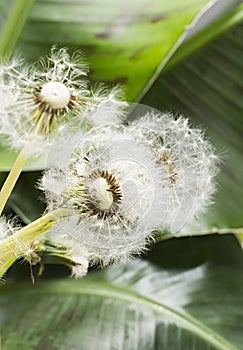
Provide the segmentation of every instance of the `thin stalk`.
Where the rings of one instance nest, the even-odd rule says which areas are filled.
[[[36,241],[45,234],[51,230],[56,223],[56,217],[62,218],[66,213],[60,209],[47,214],[31,223],[23,228],[19,230],[7,238],[0,242],[0,278],[8,269],[20,256],[24,254],[29,247],[32,242]]]
[[[7,15],[8,17],[5,24],[0,37],[0,55],[3,56],[7,55],[10,56],[14,49],[23,27],[31,9],[34,2],[34,0],[16,0],[13,6],[9,10]]]
[[[11,170],[8,175],[8,176],[4,183],[0,192],[0,215],[1,215],[4,208],[8,199],[9,198],[16,183],[20,175],[27,160],[27,157],[25,153],[25,150],[23,149],[18,156]]]

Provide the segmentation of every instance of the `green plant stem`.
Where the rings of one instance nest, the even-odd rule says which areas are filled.
[[[32,7],[34,0],[16,0],[13,6],[8,10],[7,18],[0,37],[0,55],[2,56],[11,55],[14,49],[16,44],[25,22]]]
[[[37,240],[52,229],[52,228],[56,223],[56,218],[65,216],[64,210],[59,209],[47,214],[31,223],[18,231],[1,242],[0,243],[0,278],[4,274],[13,263],[22,255],[23,255],[30,246],[31,243]]]
[[[7,178],[4,183],[0,192],[0,215],[1,215],[4,208],[8,199],[9,198],[14,187],[20,175],[27,160],[27,157],[25,153],[25,150],[23,149],[18,156],[10,172],[9,173]]]

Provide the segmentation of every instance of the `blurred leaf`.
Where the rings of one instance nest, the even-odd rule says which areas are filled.
[[[5,214],[12,210],[26,225],[42,215],[46,207],[45,201],[43,197],[43,193],[37,189],[37,183],[41,176],[41,172],[29,171],[24,171],[19,178],[15,187],[7,203],[6,207],[4,211]],[[7,171],[8,169],[6,165],[8,161],[11,168],[12,163],[13,164],[17,154],[11,153],[4,150],[4,151],[1,155],[0,163],[3,162],[4,166],[3,170]],[[30,159],[24,169],[25,170],[33,170],[37,167],[45,168],[46,164],[44,157],[41,159],[34,159],[32,164]],[[0,172],[0,189],[3,184],[8,174],[4,172]],[[6,156],[6,163],[5,161],[4,156]]]
[[[140,92],[158,66],[181,36],[185,28],[210,0],[188,0],[175,2],[155,0],[149,3],[144,0],[132,4],[128,1],[123,2],[111,0],[100,1],[94,0],[88,2],[81,0],[73,2],[50,0],[44,1],[38,0],[35,4],[20,39],[18,47],[27,57],[36,58],[48,51],[50,46],[55,44],[81,48],[88,57],[91,64],[93,79],[109,81],[115,83],[126,83],[130,96],[134,97]],[[35,217],[36,211],[29,210],[31,206],[35,209],[37,201],[32,190],[28,189],[28,202],[27,204],[25,186],[19,186],[19,190],[14,193],[8,203],[21,218],[26,222]],[[0,171],[8,171],[11,167],[18,154],[9,151],[5,148],[0,149]],[[45,159],[29,160],[24,170],[37,170],[45,168]],[[25,198],[21,204],[21,197]],[[2,3],[7,8],[6,4]]]
[[[37,189],[37,184],[38,180],[42,177],[40,172],[25,172],[21,174],[21,175],[12,194],[11,195],[7,203],[16,214],[21,218],[23,222],[27,224],[33,221],[41,216],[45,210],[46,206],[43,193]]]
[[[123,1],[115,0],[94,0],[88,1],[80,0],[73,2],[52,0],[46,1],[37,0],[22,33],[18,46],[27,57],[35,58],[50,50],[50,46],[54,44],[82,49],[88,59],[91,69],[91,78],[96,81],[107,81],[113,84],[125,82],[128,100],[133,100],[139,95],[154,73],[166,58],[183,39],[182,35],[186,27],[203,12],[206,5],[211,5],[216,1],[202,0],[177,0],[171,1],[152,0],[154,1],[141,0],[132,2],[128,0]]]
[[[171,61],[173,65],[190,51],[203,44],[218,32],[217,26],[207,27],[206,23],[210,22],[210,10],[216,5],[228,6],[224,13],[229,12],[227,16],[220,19],[220,31],[235,22],[242,15],[242,6],[232,12],[228,11],[238,4],[239,0],[209,2],[192,0],[164,1],[155,0],[150,3],[144,0],[133,4],[115,1],[106,0],[101,3],[97,0],[93,0],[88,3],[80,0],[74,2],[58,1],[54,0],[44,1],[39,0],[35,3],[29,19],[26,24],[18,46],[29,57],[37,57],[47,51],[53,43],[69,46],[82,48],[87,55],[91,63],[93,80],[125,82],[129,98],[135,98],[139,93],[147,91],[149,86],[148,82],[156,78],[164,64],[184,38],[188,39],[175,54]],[[241,180],[243,171],[239,164],[239,171],[232,174],[232,170],[236,167],[241,159],[239,150],[236,158],[229,161],[222,180],[224,195],[218,200],[215,209],[209,213],[206,222],[200,221],[200,230],[214,226],[219,227],[238,227],[242,225],[240,199],[240,194],[236,202],[234,197],[242,191]],[[221,47],[219,54],[219,65],[216,57],[208,50],[205,58],[206,62],[198,62],[199,70],[209,66],[214,73],[212,77],[199,72],[190,77],[196,85],[191,91],[197,95],[197,85],[195,75],[200,76],[202,80],[200,90],[206,97],[205,92],[211,96],[205,103],[212,104],[203,110],[208,114],[207,108],[215,109],[218,103],[219,119],[225,106],[230,113],[235,112],[236,108],[222,99],[220,101],[214,87],[209,88],[203,79],[209,79],[220,88],[225,80],[228,85],[224,89],[231,89],[230,82],[238,77],[237,66],[232,63],[229,68],[223,56],[228,54],[227,47]],[[163,75],[160,76],[144,100],[148,105],[182,111],[199,120],[206,119],[201,113],[200,101],[195,105],[196,98],[191,102],[192,106],[188,108],[168,91],[174,85],[168,81],[169,87],[165,86],[166,91],[161,95],[161,90]],[[171,75],[177,79],[182,80],[181,87],[175,83],[178,93],[184,95],[187,88],[191,97],[191,93],[188,74],[192,73],[185,67],[182,77],[172,70]],[[0,169],[7,171],[16,156],[5,150],[1,152]],[[239,131],[236,138],[232,129],[234,122],[227,126],[227,134],[226,138],[238,143],[238,150],[240,146]],[[33,170],[42,169],[45,164],[45,159],[29,162],[25,170]],[[224,137],[216,135],[210,132],[221,150],[225,146]],[[240,51],[236,48],[242,43],[237,43],[230,37],[228,45],[233,45],[236,51],[237,60],[241,60]],[[214,117],[210,120],[206,118],[210,125],[214,124],[219,129],[224,120],[217,121]],[[16,208],[21,206],[21,190],[17,196],[19,200],[17,206],[14,198],[10,203]],[[229,180],[230,176],[236,178],[233,188],[234,196],[228,196],[232,193],[230,185],[233,181]],[[230,210],[226,210],[225,201],[227,197],[231,197]],[[231,98],[240,98],[240,84],[235,95],[231,94]],[[22,218],[27,221],[28,212],[22,211]],[[203,28],[202,32],[195,36],[199,27]],[[226,211],[226,215],[221,215],[221,207]],[[182,36],[185,26],[191,23]],[[216,74],[213,65],[218,65]],[[232,69],[233,77],[228,79]],[[216,95],[212,98],[211,90]],[[218,192],[222,194],[222,186]],[[223,74],[219,73],[222,66]],[[204,25],[199,23],[204,19]],[[216,115],[212,111],[211,116]],[[214,82],[217,78],[219,83]],[[130,10],[129,15],[126,8]]]
[[[23,55],[33,59],[43,55],[48,52],[50,47],[54,44],[82,49],[87,56],[91,67],[91,76],[94,80],[109,81],[115,84],[119,83],[126,84],[128,93],[133,98],[141,91],[162,60],[172,48],[183,32],[185,27],[209,0],[190,0],[174,3],[168,1],[153,0],[150,4],[145,0],[131,4],[128,0],[121,2],[117,0],[107,0],[103,1],[93,0],[88,3],[82,0],[72,2],[51,0],[45,2],[37,0],[22,33],[18,46]],[[0,171],[8,171],[11,167],[18,154],[9,151],[5,148],[0,148]],[[30,160],[24,170],[39,170],[44,168],[45,160]],[[12,14],[13,6],[18,4],[11,0],[12,7],[4,2],[0,2],[3,20]],[[178,12],[182,13],[178,21]],[[25,16],[20,16],[22,21]],[[126,12],[129,7],[129,14]]]
[[[243,272],[243,256],[241,247],[235,236],[230,234],[221,236],[216,234],[212,235],[208,235],[193,237],[183,237],[173,238],[169,240],[156,243],[151,249],[146,257],[150,261],[166,269],[178,269],[180,268],[189,269],[209,262],[221,266],[227,265],[228,267],[241,269]]]
[[[27,17],[34,1],[35,0],[9,0],[11,1],[0,0],[0,55],[4,56],[5,55],[10,55],[15,47],[16,43],[18,39]]]
[[[243,65],[242,56],[243,44],[242,40],[243,32],[243,23],[241,22],[201,50],[196,54],[165,74],[161,74],[159,78],[145,97],[142,102],[160,109],[183,113],[192,119],[192,123],[207,126],[207,134],[218,148],[218,152],[223,154],[224,161],[223,170],[218,178],[218,191],[215,198],[215,203],[194,227],[185,227],[182,231],[206,230],[212,228],[232,228],[243,227],[243,159],[242,155],[243,147],[242,137],[243,131],[243,115],[242,111],[243,105],[242,95],[243,87]]]
[[[217,20],[210,25],[206,26],[206,28],[202,28],[199,32],[194,33],[194,35],[190,35],[189,38],[182,43],[168,62],[162,71],[164,72],[170,69],[177,64],[186,57],[190,55],[197,50],[202,47],[213,39],[221,34],[231,27],[239,23],[243,18],[243,5],[242,5],[229,12],[228,10],[225,15],[226,16],[222,16]],[[242,0],[238,1],[238,3],[242,3]],[[196,30],[199,25],[195,26]]]
[[[216,19],[221,18],[221,24],[226,26],[235,15],[236,10],[231,12],[238,5],[239,0],[216,1],[202,0],[186,0],[168,1],[153,0],[150,4],[145,0],[131,3],[127,0],[123,2],[116,0],[107,0],[103,1],[93,0],[88,2],[81,0],[73,2],[51,0],[45,1],[37,0],[28,19],[18,44],[18,49],[25,56],[36,59],[48,52],[50,47],[54,44],[76,48],[80,48],[87,57],[91,67],[91,78],[96,81],[107,81],[113,84],[120,83],[125,85],[128,99],[132,100],[136,98],[138,94],[143,94],[151,82],[157,75],[168,59],[183,40],[193,36],[200,30],[207,29],[207,41],[215,35],[214,30],[205,28]],[[8,171],[17,155],[17,154],[1,147],[0,152],[0,171]],[[39,170],[45,167],[45,159],[29,160],[24,170]],[[1,1],[3,21],[5,12],[10,14],[15,2],[11,0],[12,7]],[[184,50],[179,51],[178,60],[185,55],[185,49],[188,55],[188,44]],[[189,47],[194,48],[198,41],[197,36],[194,41],[189,40]],[[22,23],[27,13],[27,6],[24,14],[20,16]],[[23,6],[22,2],[16,2],[16,7]],[[126,9],[129,8],[129,15]]]
[[[5,172],[5,171],[9,171],[14,163],[14,162],[18,155],[18,152],[16,152],[8,150],[4,147],[0,147],[0,156],[1,154],[0,161],[0,171]],[[30,159],[27,161],[27,163],[24,168],[25,171],[33,171],[45,169],[46,163],[46,159],[45,155],[43,156],[38,158]]]
[[[20,349],[24,350],[45,349],[69,349],[92,350],[96,348],[109,349],[137,349],[141,350],[158,349],[221,349],[243,349],[243,287],[242,272],[236,269],[221,268],[204,265],[191,270],[164,270],[142,261],[135,261],[130,264],[111,269],[102,273],[97,273],[90,277],[80,280],[58,280],[46,283],[39,283],[31,288],[29,284],[2,288],[0,294],[0,302],[1,308],[0,321],[4,350]]]

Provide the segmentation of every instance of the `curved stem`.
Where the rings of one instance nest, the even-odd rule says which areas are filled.
[[[25,153],[25,152],[24,148],[20,153],[15,161],[15,162],[4,183],[0,192],[0,215],[1,215],[4,208],[8,199],[9,198],[14,187],[20,175],[27,160],[27,157]]]
[[[4,274],[13,263],[22,255],[23,255],[30,246],[31,243],[38,239],[51,230],[56,223],[56,217],[64,217],[64,211],[60,209],[47,214],[31,223],[18,231],[12,235],[0,242],[0,278]]]

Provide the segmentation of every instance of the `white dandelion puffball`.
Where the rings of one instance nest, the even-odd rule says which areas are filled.
[[[49,236],[56,242],[65,246],[72,241],[76,247],[81,246],[87,248],[89,259],[92,263],[99,262],[106,265],[113,261],[124,261],[133,254],[138,254],[145,250],[148,243],[152,238],[151,232],[158,227],[163,227],[163,220],[171,204],[168,190],[162,187],[159,167],[156,163],[153,153],[146,144],[135,140],[127,130],[125,126],[115,124],[94,129],[81,138],[80,142],[76,144],[70,155],[67,165],[51,169],[45,173],[41,182],[41,187],[45,192],[49,210],[54,210],[58,208],[63,208],[69,211],[69,217],[64,220],[60,220],[56,228]]]
[[[178,232],[185,224],[191,222],[196,218],[200,218],[200,215],[211,202],[212,196],[215,190],[214,178],[219,171],[219,160],[215,153],[215,149],[204,137],[204,133],[198,129],[191,128],[187,119],[181,117],[174,119],[171,115],[152,112],[139,119],[132,122],[129,127],[135,138],[140,140],[144,139],[144,142],[150,141],[150,147],[156,159],[157,164],[161,169],[161,180],[162,186],[167,188],[170,192],[171,200],[171,206],[167,215],[167,225],[171,232]]]
[[[8,145],[15,149],[21,149],[25,147],[27,154],[36,155],[43,154],[50,145],[54,135],[62,131],[62,127],[65,123],[70,122],[80,126],[84,125],[89,128],[106,122],[113,118],[114,122],[122,116],[122,108],[127,104],[119,101],[120,89],[114,88],[109,91],[100,84],[93,88],[89,89],[87,83],[87,68],[80,58],[80,54],[77,52],[70,56],[65,48],[59,49],[52,47],[50,55],[33,65],[27,65],[23,59],[15,58],[7,64],[0,64],[0,97],[1,101],[0,124],[0,135],[4,136]]]

